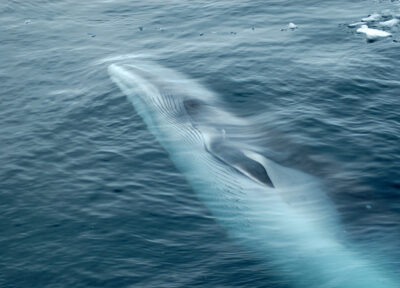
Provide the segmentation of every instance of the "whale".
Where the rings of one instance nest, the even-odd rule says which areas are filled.
[[[393,272],[385,268],[380,257],[373,259],[369,252],[355,247],[343,234],[339,216],[330,198],[326,195],[322,181],[316,177],[297,169],[281,165],[250,145],[242,143],[238,134],[253,123],[230,112],[217,94],[198,81],[179,72],[148,60],[135,58],[113,63],[108,66],[108,73],[111,79],[127,97],[150,131],[165,150],[176,167],[185,178],[199,199],[211,213],[216,221],[234,242],[276,271],[285,287],[306,288],[399,288],[400,284]]]

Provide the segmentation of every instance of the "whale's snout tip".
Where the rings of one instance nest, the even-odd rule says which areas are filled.
[[[127,81],[133,81],[138,76],[137,69],[134,69],[134,66],[130,65],[129,66],[113,63],[109,65],[107,69],[110,76],[114,78],[116,77],[121,80],[124,79]]]
[[[107,71],[110,76],[117,75],[118,75],[120,70],[121,70],[121,67],[116,64],[112,63],[114,64],[110,64],[107,68]]]

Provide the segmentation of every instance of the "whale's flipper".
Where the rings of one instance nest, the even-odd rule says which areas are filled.
[[[266,185],[270,187],[274,187],[273,183],[270,178],[265,167],[258,161],[246,155],[240,148],[236,147],[229,142],[225,140],[224,130],[222,133],[222,138],[220,134],[219,137],[207,137],[205,145],[208,152],[221,161],[243,174],[255,181]]]

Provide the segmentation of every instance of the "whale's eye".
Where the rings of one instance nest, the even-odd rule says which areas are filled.
[[[201,100],[195,99],[187,99],[183,101],[183,102],[185,109],[189,115],[193,116],[194,115],[201,111],[205,104]]]

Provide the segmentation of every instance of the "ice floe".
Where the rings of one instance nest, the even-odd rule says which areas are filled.
[[[298,27],[297,25],[292,22],[290,22],[286,27],[281,29],[281,31],[283,31],[292,30],[292,31],[297,29]]]
[[[396,18],[393,18],[393,19],[381,22],[379,22],[379,26],[380,25],[384,27],[392,27],[397,26],[400,22],[400,20]]]
[[[364,33],[368,42],[372,42],[379,39],[393,36],[395,38],[399,29],[396,27],[400,26],[400,15],[398,11],[392,10],[387,9],[380,12],[379,13],[375,12],[353,23],[347,24],[347,28],[357,28],[357,33]],[[398,39],[394,39],[393,38],[393,42],[398,42]]]
[[[362,21],[365,22],[370,22],[377,21],[381,19],[381,15],[377,13],[374,13],[368,16],[369,17],[362,18]]]
[[[348,27],[353,28],[354,28],[361,25],[365,25],[365,22],[357,22],[349,24],[348,23]]]
[[[361,27],[357,29],[357,33],[364,33],[366,36],[367,40],[373,41],[377,40],[381,38],[384,38],[392,36],[392,34],[388,32],[381,30],[370,28],[366,25],[362,25]]]

